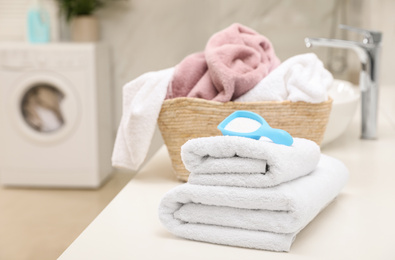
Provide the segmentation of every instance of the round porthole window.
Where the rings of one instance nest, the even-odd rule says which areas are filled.
[[[61,76],[48,71],[42,72],[35,71],[23,75],[19,80],[15,82],[14,87],[10,89],[8,101],[7,112],[10,120],[16,129],[23,137],[35,143],[53,145],[71,136],[79,123],[82,112],[81,105],[72,83]]]
[[[61,104],[65,96],[59,89],[49,84],[38,83],[28,88],[23,96],[20,107],[23,118],[27,124],[29,126],[36,131],[42,133],[48,133],[57,131],[63,127],[65,123],[65,120]]]

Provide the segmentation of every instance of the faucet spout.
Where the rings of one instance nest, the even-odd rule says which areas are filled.
[[[320,46],[338,48],[342,48],[351,49],[355,51],[359,58],[361,63],[367,64],[369,57],[367,50],[373,49],[375,47],[374,44],[366,44],[358,42],[337,39],[317,38],[305,38],[305,44],[307,48],[315,47],[316,46]]]
[[[361,92],[362,116],[362,132],[361,139],[377,139],[377,120],[378,98],[378,90],[379,82],[378,77],[382,34],[376,31],[370,31],[343,25],[339,28],[357,32],[365,36],[364,40],[360,42],[336,39],[318,38],[305,38],[305,43],[307,48],[318,46],[322,46],[336,48],[342,48],[351,49],[355,51],[361,63],[360,79],[359,82]]]

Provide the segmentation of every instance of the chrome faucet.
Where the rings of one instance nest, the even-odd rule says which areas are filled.
[[[340,25],[339,28],[359,33],[363,35],[364,37],[362,42],[335,39],[319,38],[305,38],[306,47],[321,46],[352,49],[356,52],[360,60],[362,66],[361,67],[359,83],[361,92],[362,122],[362,128],[361,139],[377,139],[377,121],[378,99],[379,77],[379,67],[381,48],[382,36],[381,32],[362,29],[344,25]]]

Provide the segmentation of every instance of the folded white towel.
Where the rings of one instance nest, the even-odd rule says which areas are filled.
[[[250,187],[264,187],[273,186],[299,177],[307,174],[311,172],[315,169],[320,157],[320,147],[314,142],[306,139],[294,138],[294,142],[292,146],[279,145],[270,141],[262,140],[256,140],[248,138],[233,136],[217,136],[211,137],[198,138],[187,141],[181,148],[181,154],[183,162],[187,170],[191,172],[188,182],[192,184]]]
[[[302,101],[313,103],[318,103],[326,101],[328,97],[327,91],[333,81],[333,77],[330,72],[326,70],[321,60],[313,53],[309,53],[305,54],[297,55],[286,60],[264,78],[252,89],[234,101],[241,102],[266,101],[272,100],[277,101],[289,100],[293,102]]]
[[[147,154],[154,132],[157,120],[164,100],[167,92],[167,88],[174,73],[174,67],[160,71],[147,73],[128,83],[123,88],[123,112],[114,147],[112,158],[112,163],[114,167],[119,167],[137,170],[144,160]]]
[[[289,251],[297,233],[309,223],[316,215],[338,195],[348,179],[348,171],[344,164],[333,158],[322,155],[316,170],[306,176],[269,188],[251,188],[216,186],[195,185],[187,183],[176,187],[168,192],[161,201],[159,208],[159,217],[164,226],[175,235],[189,239],[227,245],[278,251]]]

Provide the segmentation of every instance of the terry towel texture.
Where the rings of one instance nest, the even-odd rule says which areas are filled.
[[[187,183],[170,190],[163,198],[159,207],[159,218],[164,225],[172,234],[189,239],[227,245],[277,251],[289,251],[297,233],[307,225],[318,213],[336,197],[345,184],[348,178],[348,171],[342,162],[330,157],[321,154],[319,163],[313,172],[303,177],[268,188],[255,188],[220,186],[198,185]]]
[[[186,57],[181,63],[177,65],[173,80],[169,86],[167,98],[186,97],[194,97],[223,102],[233,100],[239,97],[255,86],[259,81],[280,64],[280,60],[276,56],[271,43],[268,39],[249,28],[239,24],[233,24],[227,28],[213,35],[209,40],[203,52],[192,54]]]
[[[252,89],[234,101],[241,102],[268,101],[280,101],[289,100],[293,102],[301,101],[313,103],[318,103],[326,101],[328,97],[327,91],[333,81],[333,75],[327,70],[326,70],[321,60],[313,53],[308,53],[291,57],[282,63],[268,75],[264,78]]]
[[[147,73],[128,83],[123,88],[123,109],[121,121],[118,130],[112,157],[112,163],[114,167],[129,168],[127,169],[137,170],[144,160],[148,152],[149,146],[154,133],[156,124],[161,108],[164,99],[166,95],[167,87],[174,73],[174,68],[170,68],[164,70]]]
[[[294,179],[312,172],[316,167],[320,157],[320,147],[314,142],[306,139],[294,138],[294,142],[292,146],[278,145],[268,141],[257,141],[253,139],[231,136],[216,136],[212,137],[197,138],[188,141],[182,146],[181,153],[183,162],[187,170],[191,172],[188,182],[194,184],[231,186],[254,187],[264,187],[273,186]]]

